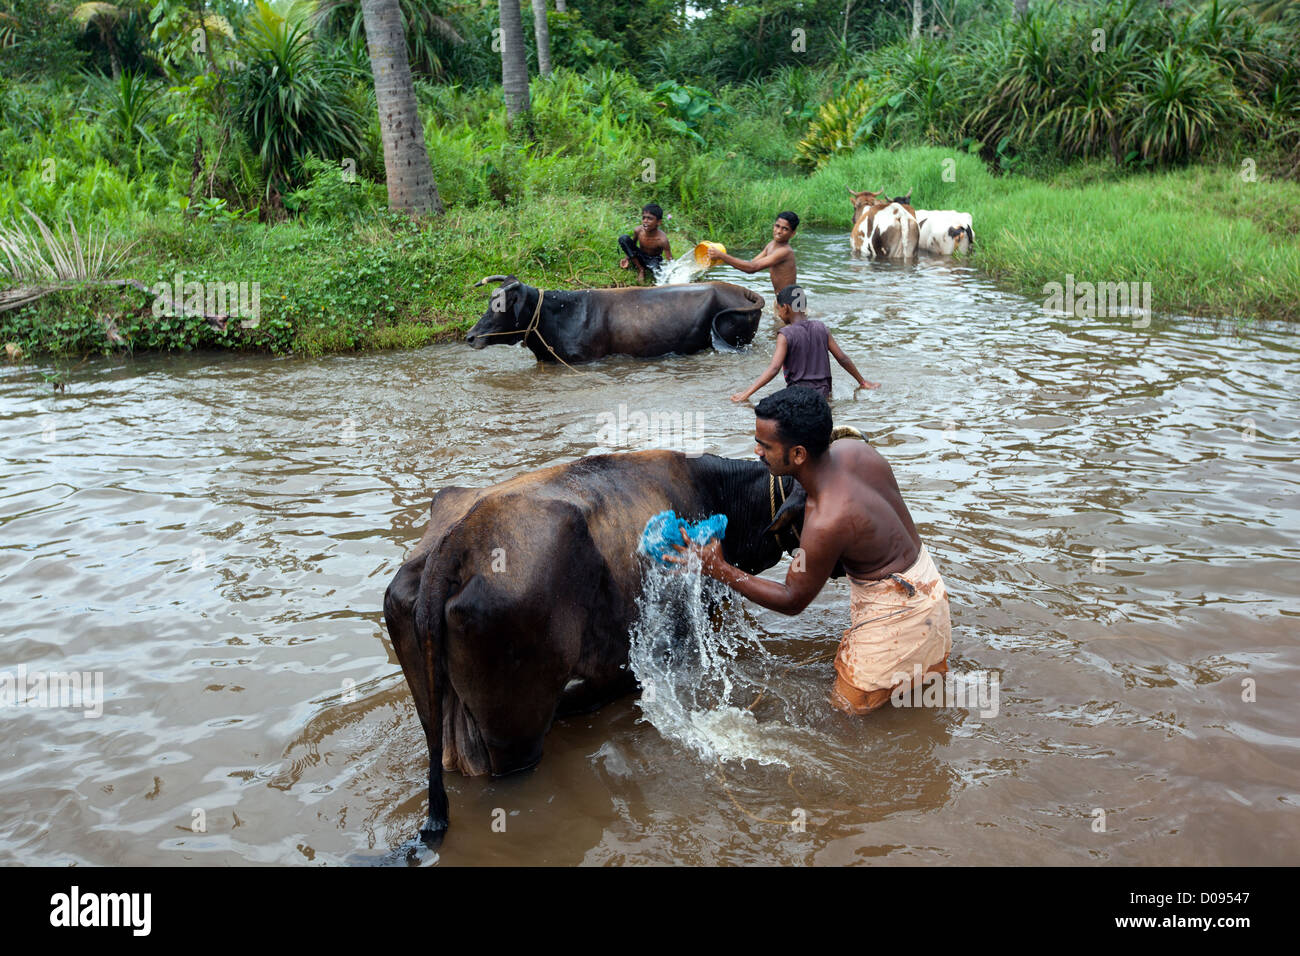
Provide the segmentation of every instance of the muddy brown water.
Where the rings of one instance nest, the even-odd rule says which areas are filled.
[[[955,672],[1001,676],[997,715],[971,707],[892,709],[855,721],[829,711],[830,652],[848,619],[845,582],[833,582],[804,614],[791,620],[750,606],[743,616],[775,661],[773,707],[761,701],[748,732],[790,748],[786,763],[707,759],[645,718],[635,696],[553,727],[536,771],[499,781],[448,775],[453,830],[436,855],[411,841],[424,816],[426,751],[411,700],[382,624],[382,592],[423,527],[432,493],[444,484],[483,485],[592,451],[611,415],[694,413],[709,451],[751,456],[753,412],[726,399],[763,369],[771,353],[771,316],[754,350],[649,360],[610,359],[575,372],[539,366],[518,346],[474,351],[456,342],[415,351],[315,359],[201,356],[94,362],[75,371],[59,395],[29,366],[0,372],[3,466],[0,476],[0,670],[102,672],[103,716],[91,719],[72,707],[0,706],[0,862],[35,864],[539,864],[687,863],[1240,864],[1295,862],[1300,838],[1300,756],[1295,689],[1300,672],[1299,351],[1291,329],[1223,329],[1185,320],[1135,331],[1128,322],[1055,316],[994,286],[967,265],[930,259],[909,267],[850,260],[846,237],[803,234],[796,245],[811,307],[880,390],[852,398],[847,377],[835,368],[835,418],[862,428],[886,455],[952,595]],[[717,272],[763,291],[765,280]]]

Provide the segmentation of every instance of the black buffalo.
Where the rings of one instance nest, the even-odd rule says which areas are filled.
[[[756,293],[730,283],[720,282],[573,291],[541,291],[510,276],[490,276],[475,285],[497,281],[503,284],[493,292],[488,309],[465,338],[475,348],[523,342],[541,362],[582,363],[615,354],[651,357],[674,353],[689,354],[709,348],[717,339],[733,348],[749,344],[756,333],[765,299]]]
[[[656,513],[670,508],[691,520],[722,512],[729,517],[722,550],[728,561],[753,574],[772,566],[796,546],[804,499],[792,477],[778,487],[761,461],[689,456],[667,450],[593,456],[530,473],[485,489],[447,488],[436,493],[425,534],[386,590],[383,610],[391,639],[413,696],[429,749],[429,817],[420,835],[430,842],[440,839],[449,819],[442,770],[501,775],[532,768],[541,758],[543,739],[557,714],[588,711],[634,688],[635,678],[628,667],[629,643],[647,560],[635,553],[644,525]]]

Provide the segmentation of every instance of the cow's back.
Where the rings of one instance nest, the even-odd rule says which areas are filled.
[[[645,524],[653,515],[668,508],[681,509],[692,507],[694,490],[681,453],[658,450],[635,453],[590,456],[521,476],[478,492],[479,498],[466,513],[454,541],[447,542],[450,547],[464,549],[470,562],[484,560],[483,548],[489,543],[508,567],[512,551],[524,560],[514,584],[520,589],[549,586],[567,560],[574,543],[566,538],[579,526],[624,593],[638,590],[641,568],[634,553]]]
[[[714,322],[720,313],[752,313],[752,326],[755,331],[764,301],[761,295],[731,283],[714,282],[617,289],[592,290],[589,328],[606,350],[601,354],[625,354],[640,357],[652,357],[672,353],[688,354],[712,347]]]

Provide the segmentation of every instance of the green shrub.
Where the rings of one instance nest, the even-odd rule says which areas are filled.
[[[858,144],[859,131],[868,113],[879,99],[880,85],[859,80],[839,95],[823,104],[810,124],[806,136],[797,145],[796,162],[806,169],[820,169],[833,157],[839,154],[852,152]]]
[[[356,174],[356,170],[337,163],[327,163],[315,156],[307,156],[303,162],[303,171],[308,184],[285,195],[284,206],[308,222],[317,223],[339,220],[352,220],[374,214],[384,207],[386,200],[384,188]]]
[[[361,153],[361,130],[367,125],[349,91],[347,73],[325,59],[312,41],[310,27],[305,21],[286,19],[260,0],[247,17],[240,47],[247,61],[243,70],[237,74],[235,116],[261,160],[266,177],[268,195],[272,189],[283,192],[302,181],[301,161],[309,153],[330,159],[359,158]]]

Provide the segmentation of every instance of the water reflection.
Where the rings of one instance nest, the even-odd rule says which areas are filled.
[[[854,396],[845,376],[835,377],[835,417],[863,429],[885,453],[953,596],[955,670],[1002,673],[1001,711],[987,720],[968,709],[892,711],[855,723],[825,707],[833,644],[847,618],[847,590],[837,581],[798,619],[747,607],[740,612],[777,666],[753,675],[779,684],[752,714],[771,735],[794,731],[807,757],[799,767],[713,762],[657,732],[633,699],[555,725],[537,772],[501,781],[448,777],[454,829],[439,858],[454,863],[756,862],[1279,863],[1300,829],[1295,711],[1277,690],[1296,678],[1299,371],[1292,332],[1155,321],[1150,329],[1058,317],[994,287],[963,263],[929,258],[907,265],[851,260],[845,237],[802,234],[796,242],[809,305],[879,390]],[[600,415],[628,408],[700,415],[707,448],[738,457],[752,455],[752,409],[727,401],[767,364],[775,325],[769,318],[749,352],[606,361],[573,371],[536,365],[523,349],[440,346],[409,353],[303,359],[199,355],[88,363],[55,395],[36,370],[11,366],[0,373],[4,463],[0,476],[2,666],[104,672],[105,716],[91,721],[70,710],[0,707],[10,746],[0,768],[0,861],[29,863],[433,863],[433,855],[408,843],[423,818],[424,741],[381,622],[382,591],[424,526],[432,493],[446,484],[480,485],[584,454],[599,444]],[[766,276],[709,273],[765,292]],[[1105,836],[1091,830],[1096,807],[1109,811]],[[507,812],[506,835],[489,827],[496,809]],[[788,821],[805,810],[805,831],[766,821]]]

